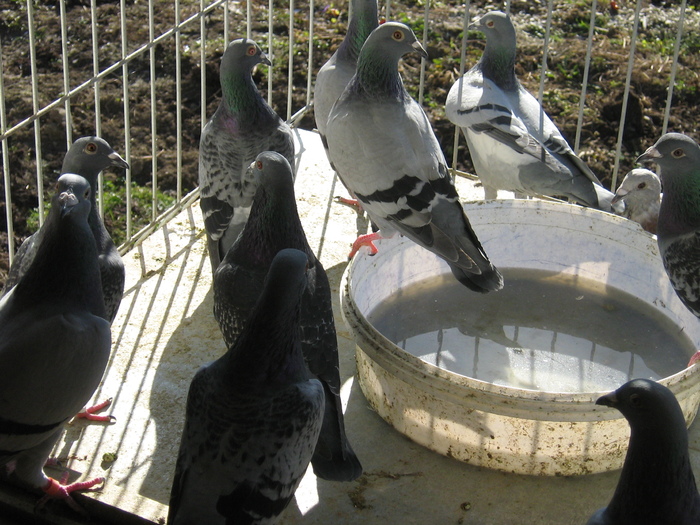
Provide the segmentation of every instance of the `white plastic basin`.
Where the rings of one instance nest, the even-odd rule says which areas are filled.
[[[482,381],[448,371],[405,352],[382,335],[367,320],[368,313],[401,288],[431,276],[450,273],[445,262],[405,238],[398,237],[378,242],[379,254],[370,257],[363,249],[353,260],[345,271],[342,296],[343,316],[357,343],[356,356],[360,387],[373,408],[391,425],[413,440],[437,452],[476,465],[512,472],[541,475],[577,475],[620,468],[625,457],[630,427],[618,411],[593,404],[603,392],[563,393],[521,389]],[[575,275],[624,291],[653,306],[700,349],[700,321],[677,299],[661,264],[655,238],[642,230],[636,223],[605,213],[572,205],[530,200],[502,200],[468,204],[466,208],[470,221],[491,261],[498,267],[538,269]],[[700,402],[699,366],[695,366],[659,380],[675,393],[690,425]]]

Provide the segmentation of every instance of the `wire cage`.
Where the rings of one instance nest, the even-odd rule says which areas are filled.
[[[6,261],[11,262],[17,244],[41,224],[46,211],[44,186],[53,182],[66,149],[78,135],[96,134],[105,137],[132,165],[125,175],[110,173],[101,178],[99,194],[100,211],[124,252],[197,197],[196,162],[199,130],[218,102],[218,62],[227,41],[243,35],[259,40],[274,65],[255,74],[260,88],[280,115],[302,127],[313,128],[310,113],[315,73],[341,40],[349,16],[347,3],[289,0],[285,2],[198,1],[99,2],[14,0],[3,11],[3,36],[0,42],[0,128],[5,210],[2,228],[6,233]],[[588,115],[600,107],[598,100],[612,88],[620,99],[604,108],[618,134],[605,159],[586,159],[607,167],[599,177],[615,188],[621,165],[626,168],[642,143],[640,126],[646,125],[640,104],[664,105],[660,122],[653,122],[653,132],[665,132],[671,119],[674,129],[692,133],[682,115],[672,122],[674,102],[694,94],[698,81],[694,72],[683,68],[683,54],[697,49],[697,17],[693,5],[644,6],[641,0],[623,7],[609,2],[578,2],[563,20],[553,21],[553,13],[566,7],[552,1],[535,9],[523,2],[492,5],[487,2],[391,2],[380,2],[380,17],[409,23],[431,53],[431,63],[408,58],[404,77],[410,90],[430,114],[447,155],[455,167],[469,170],[468,152],[458,133],[449,133],[441,107],[450,84],[476,61],[480,52],[479,36],[467,30],[471,18],[494,7],[512,12],[519,30],[521,80],[540,100],[569,137],[574,149],[586,158],[590,141],[597,138]],[[644,75],[655,77],[653,95],[642,92]],[[611,70],[607,59],[618,54],[617,70]],[[650,63],[654,70],[639,70],[639,60]]]

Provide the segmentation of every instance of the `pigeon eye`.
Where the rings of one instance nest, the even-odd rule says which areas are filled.
[[[640,184],[639,182],[638,189],[644,189],[646,187],[646,183],[645,182],[641,182]]]
[[[90,194],[90,188],[87,188],[84,193],[84,197],[87,198],[89,198]]]
[[[639,407],[642,403],[641,397],[637,394],[632,394],[629,399],[630,403],[633,407]]]
[[[685,156],[684,150],[682,148],[678,148],[672,152],[672,156],[675,158],[680,158],[684,156]]]
[[[402,31],[398,30],[395,30],[392,36],[394,40],[399,41],[403,40],[404,36],[404,34]]]
[[[262,170],[263,169],[263,165],[262,161],[256,161],[256,167],[258,170]]]
[[[257,51],[255,47],[254,46],[250,46],[247,50],[247,54],[248,56],[252,56],[256,55]]]
[[[486,26],[490,28],[493,28],[495,24],[493,20],[491,20],[486,22]]]
[[[93,142],[89,142],[86,146],[85,148],[85,152],[89,154],[93,154],[97,152],[98,147],[96,146],[98,145]]]

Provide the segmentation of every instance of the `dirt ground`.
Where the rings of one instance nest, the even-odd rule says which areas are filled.
[[[580,153],[606,185],[610,187],[634,14],[634,2],[599,1]],[[176,69],[174,37],[155,45],[157,185],[163,196],[172,198],[177,184],[176,115],[181,114],[183,193],[197,185],[197,149],[201,125],[200,82],[201,75],[199,21],[182,30],[182,61],[181,106],[176,107]],[[644,0],[620,162],[620,177],[634,166],[634,158],[661,135],[679,9],[676,2]],[[546,109],[572,144],[575,135],[590,13],[589,2],[557,0],[554,9],[544,100]],[[454,127],[443,115],[446,93],[458,76],[464,6],[435,0],[431,5],[428,48],[432,62],[427,65],[424,104],[448,159],[452,158]],[[23,0],[0,0],[0,33],[8,129],[33,114],[27,6]],[[148,50],[128,64],[128,85],[132,181],[145,189],[152,185],[151,73]],[[691,0],[686,11],[686,31],[682,44],[669,128],[699,138],[700,54],[700,0]],[[16,246],[36,228],[37,191],[34,125],[29,124],[11,135],[8,142]],[[65,92],[58,0],[35,0],[34,9],[39,108],[47,104]],[[541,1],[515,0],[510,4],[519,37],[518,76],[531,92],[538,93],[547,3]],[[90,0],[66,0],[67,25],[66,36],[71,89],[93,76]],[[315,2],[312,74],[320,68],[343,38],[347,25],[347,0]],[[124,153],[124,92],[120,68],[100,83],[101,133],[117,151]],[[63,104],[40,118],[44,186],[51,189],[66,150],[66,111]],[[276,2],[273,27],[273,106],[281,116],[287,115],[288,1]],[[308,0],[295,1],[292,111],[305,106],[308,64]],[[122,59],[120,12],[118,3],[98,0],[96,8],[100,71]],[[219,101],[218,64],[224,47],[222,7],[207,16],[206,63],[207,115],[211,115]],[[125,0],[128,54],[149,42],[149,3],[138,0]],[[95,133],[94,90],[88,89],[72,98],[70,108],[73,137]],[[410,24],[420,39],[423,29],[424,0],[391,3],[391,18]],[[172,27],[176,15],[172,1],[153,1],[153,34],[158,35]],[[267,50],[267,2],[256,2],[252,8],[252,37]],[[246,2],[229,2],[231,39],[245,34]],[[113,233],[123,229],[125,206],[123,198],[111,199],[104,220]],[[407,56],[403,63],[404,80],[411,93],[417,95],[420,66],[416,56]],[[0,282],[8,269],[4,200],[0,205]],[[477,60],[484,46],[480,33],[468,33],[467,68]],[[150,198],[133,203],[132,212],[141,224],[150,218]],[[111,188],[124,189],[124,173],[109,171],[104,174]],[[481,0],[471,3],[473,17],[502,5]],[[199,1],[182,0],[181,21],[198,12]],[[459,150],[459,169],[473,171],[463,139]],[[266,95],[268,68],[258,68],[254,79]],[[313,130],[313,114],[308,111],[298,126]]]

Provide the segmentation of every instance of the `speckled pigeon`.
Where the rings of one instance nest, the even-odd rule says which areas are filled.
[[[640,168],[636,168],[627,173],[621,184],[615,192],[615,196],[612,200],[613,207],[619,203],[624,204],[624,210],[615,213],[638,223],[647,231],[653,234],[656,232],[661,199],[661,183],[658,176],[652,171]]]
[[[104,139],[92,136],[78,138],[67,151],[60,173],[73,173],[83,176],[91,185],[91,208],[88,221],[97,244],[98,260],[105,303],[106,318],[111,324],[116,316],[123,294],[125,279],[125,271],[123,262],[119,253],[106,229],[97,209],[96,196],[98,185],[98,176],[101,171],[111,166],[128,169],[129,165]],[[43,235],[40,230],[25,240],[18,250],[8,275],[3,292],[4,295],[16,284],[34,259]]]
[[[691,466],[688,449],[688,435],[684,415],[674,395],[667,387],[647,379],[635,379],[623,385],[615,391],[599,398],[595,404],[612,407],[620,411],[630,424],[631,432],[628,450],[616,490],[608,506],[597,511],[588,521],[588,525],[697,525],[700,521],[700,498]]]
[[[307,255],[297,250],[285,249],[275,256],[258,299],[241,334],[225,355],[197,372],[189,388],[184,428],[172,487],[168,525],[201,524],[273,524],[277,516],[286,508],[309,464],[321,427],[324,402],[323,388],[319,381],[310,377],[302,354],[300,336],[301,301],[306,284]]]
[[[378,25],[377,17],[378,13],[377,0],[351,0],[352,11],[346,35],[342,43],[328,61],[322,66],[317,75],[314,90],[314,115],[317,128],[325,144],[325,134],[327,118],[333,105],[342,93],[356,71],[357,60],[362,46],[369,35]]]
[[[264,152],[257,157],[254,172],[259,181],[248,222],[240,236],[228,252],[214,275],[214,312],[227,344],[232,345],[241,332],[251,310],[262,291],[264,279],[277,252],[286,248],[294,248],[303,251],[309,259],[308,284],[302,299],[301,326],[302,351],[311,373],[321,381],[326,396],[325,415],[321,432],[312,461],[315,474],[324,479],[336,481],[352,481],[361,475],[362,467],[346,437],[340,392],[339,359],[330,288],[326,273],[307,242],[297,210],[291,168],[284,157],[274,152]]]
[[[426,53],[408,26],[389,21],[374,30],[363,46],[358,62],[357,72],[331,111],[327,125],[327,137],[332,165],[343,182],[357,198],[372,221],[379,227],[381,231],[362,236],[354,244],[351,257],[361,245],[368,245],[373,254],[377,250],[372,241],[398,232],[444,259],[460,282],[474,291],[486,292],[500,289],[503,284],[502,277],[486,256],[464,212],[440,147],[426,114],[405,90],[398,68],[399,58],[410,52],[418,52],[426,58]]]
[[[220,105],[202,131],[199,152],[199,182],[201,193],[200,201],[205,225],[212,271],[216,270],[221,260],[235,240],[246,222],[256,187],[249,167],[259,153],[270,150],[280,152],[294,168],[294,143],[291,129],[266,102],[257,89],[252,78],[252,70],[259,63],[270,65],[270,61],[256,43],[248,39],[238,39],[229,44],[221,60],[220,79],[222,94]]]
[[[448,94],[445,110],[448,118],[464,132],[475,170],[484,186],[487,199],[496,198],[496,191],[500,189],[530,195],[564,196],[580,204],[610,211],[613,194],[602,186],[599,180],[582,160],[577,157],[558,129],[542,109],[539,103],[521,84],[515,75],[516,39],[515,30],[509,15],[499,11],[493,11],[473,22],[470,28],[482,31],[486,36],[486,45],[480,61],[454,84]]]
[[[694,140],[687,136],[677,133],[667,133],[636,160],[640,162],[650,161],[656,163],[663,186],[663,196],[660,208],[657,229],[657,240],[664,267],[677,294],[682,301],[696,316],[700,317],[700,148]]]
[[[44,474],[43,467],[66,422],[76,414],[90,398],[100,382],[109,357],[111,342],[110,327],[105,315],[95,241],[88,224],[91,187],[80,175],[65,174],[60,177],[49,214],[41,230],[42,238],[33,261],[18,282],[0,301],[0,463],[10,478],[29,488],[43,490],[48,497],[65,499],[71,506],[77,507],[70,495],[72,491],[85,489],[104,481],[102,477],[66,486]]]

